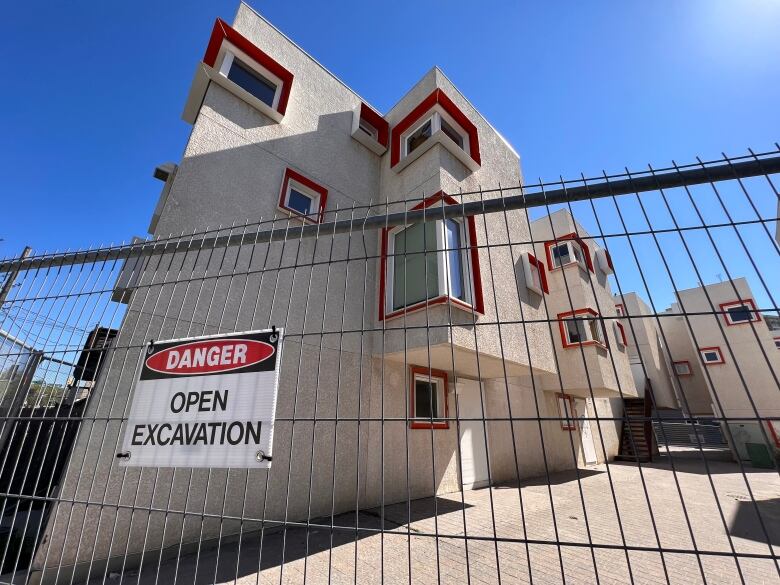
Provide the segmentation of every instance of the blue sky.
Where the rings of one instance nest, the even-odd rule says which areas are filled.
[[[780,34],[780,3],[770,0],[700,0],[645,2],[473,2],[455,1],[296,3],[256,1],[253,6],[382,112],[436,63],[520,153],[527,181],[612,172],[678,162],[744,153],[747,147],[767,151],[780,136]],[[231,21],[238,4],[235,0],[152,3],[49,3],[31,12],[29,4],[13,3],[3,9],[7,26],[0,41],[7,68],[0,103],[4,116],[0,170],[3,175],[0,256],[16,255],[26,243],[39,252],[122,241],[145,232],[162,184],[150,177],[156,164],[180,158],[190,127],[179,118],[197,61],[201,58],[216,16]],[[761,232],[748,236],[755,253],[778,256]],[[767,192],[757,185],[760,211],[768,217],[775,213]],[[715,280],[723,267],[704,262],[705,281]],[[734,208],[749,215],[746,201],[736,193]],[[689,208],[680,218],[694,218]],[[677,286],[695,285],[689,278]]]

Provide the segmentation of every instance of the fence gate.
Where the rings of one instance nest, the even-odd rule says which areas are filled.
[[[778,198],[779,150],[766,153],[560,182],[507,187],[329,210],[323,223],[309,225],[279,217],[124,245],[0,260],[0,582],[6,583],[672,583],[780,583],[780,480],[777,473],[780,448],[780,350]],[[218,420],[241,387],[241,401],[231,416],[248,419],[240,432]],[[273,384],[278,371],[276,403],[256,430],[250,425]],[[271,354],[278,365],[268,384],[249,377]],[[140,453],[152,445],[164,467],[143,466]],[[211,467],[185,466],[207,451]],[[240,447],[258,457],[235,458],[230,446]],[[208,344],[166,342],[208,337]],[[666,434],[683,425],[685,440]],[[156,406],[140,407],[143,391]],[[229,445],[215,458],[214,444]]]

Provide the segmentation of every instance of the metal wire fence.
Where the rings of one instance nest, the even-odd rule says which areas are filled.
[[[780,281],[777,178],[780,150],[619,174],[392,201],[326,211],[322,224],[280,217],[86,251],[38,254],[0,261],[6,277],[0,297],[0,568],[1,582],[134,583],[507,583],[780,582],[780,483],[777,472],[780,449],[780,315],[775,297]],[[118,460],[136,382],[150,342],[274,328],[284,333],[270,468],[133,467]]]

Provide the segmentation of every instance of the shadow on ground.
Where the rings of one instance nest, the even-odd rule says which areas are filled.
[[[399,530],[405,533],[407,524],[472,507],[449,499],[431,497],[391,505],[362,511],[357,515],[353,512],[341,514],[333,517],[334,530],[330,529],[331,517],[312,519],[314,527],[298,526],[288,526],[286,530],[278,528],[266,529],[265,534],[256,531],[245,535],[239,543],[237,538],[228,539],[218,547],[216,542],[204,543],[202,552],[164,560],[158,569],[159,555],[147,554],[144,567],[137,571],[126,571],[123,582],[142,585],[157,583],[181,583],[202,585],[232,581],[271,568],[289,564],[299,559],[355,542],[375,534],[382,529],[386,531]]]

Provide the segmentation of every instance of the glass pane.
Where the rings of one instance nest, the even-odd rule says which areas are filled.
[[[377,131],[369,123],[362,119],[360,119],[359,124],[359,129],[371,137],[376,139]]]
[[[590,332],[590,339],[597,341],[603,341],[603,338],[600,324],[597,319],[588,319],[587,321]]]
[[[410,226],[394,235],[393,280],[393,310],[423,301],[438,296],[438,282],[436,242],[436,222],[427,222]]]
[[[719,357],[717,352],[711,351],[704,353],[704,358],[706,362],[712,362],[719,361]]]
[[[552,250],[553,264],[556,266],[561,266],[566,264],[570,262],[570,258],[569,247],[567,243],[563,243],[554,246]]]
[[[429,120],[407,138],[407,153],[410,153],[427,140],[431,135],[431,120]]]
[[[731,322],[743,322],[751,320],[751,314],[750,310],[748,306],[742,305],[743,306],[733,307],[728,309],[729,319],[730,317]]]
[[[446,135],[451,139],[462,149],[463,147],[463,137],[441,116],[440,120],[442,132]]]
[[[581,319],[571,319],[566,321],[566,324],[569,341],[572,343],[579,343],[588,339],[587,337],[584,325]]]
[[[583,258],[583,254],[579,244],[573,242],[572,241],[571,246],[573,250],[574,256],[577,262],[582,263],[584,259]]]
[[[227,77],[235,83],[267,105],[273,108],[273,103],[276,90],[276,86],[271,82],[258,73],[252,70],[238,60],[234,58],[233,62],[228,73]]]
[[[460,223],[451,219],[445,219],[445,226],[446,243],[449,271],[449,281],[450,285],[449,294],[453,297],[464,301],[466,297],[463,275],[463,268],[462,264],[463,254],[458,248],[462,246],[461,233],[461,227]]]
[[[415,418],[434,418],[438,417],[438,396],[436,391],[437,383],[426,380],[415,380],[415,395],[414,414]]]
[[[290,208],[304,215],[310,214],[311,212],[312,199],[306,195],[293,188],[291,188],[289,193],[287,205]]]

